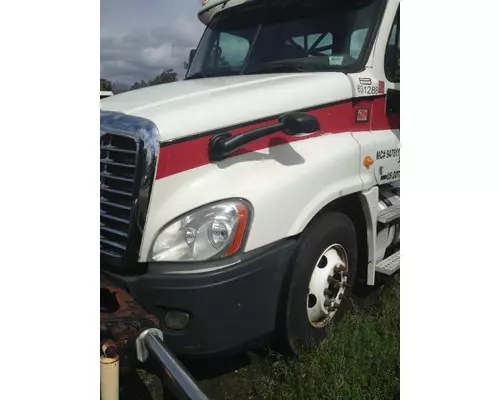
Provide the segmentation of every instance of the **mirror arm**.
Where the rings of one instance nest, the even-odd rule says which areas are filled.
[[[230,132],[224,132],[214,136],[210,140],[208,149],[210,162],[220,161],[227,157],[234,151],[251,142],[261,138],[281,131],[289,136],[306,135],[311,134],[320,130],[320,125],[317,118],[309,114],[301,112],[292,112],[282,115],[279,119],[277,123],[248,131],[233,137]]]
[[[233,136],[228,132],[221,133],[211,138],[209,146],[209,157],[210,161],[221,161],[234,151],[251,142],[260,138],[264,137],[285,129],[285,125],[282,121],[278,123],[249,131],[239,135]]]
[[[279,123],[259,128],[253,130],[240,135],[235,136],[225,142],[225,147],[233,151],[243,146],[252,141],[256,140],[260,138],[277,132],[284,129],[284,123]]]

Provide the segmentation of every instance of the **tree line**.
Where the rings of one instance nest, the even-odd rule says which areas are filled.
[[[174,82],[178,81],[178,73],[171,68],[166,68],[160,72],[160,74],[153,78],[147,81],[143,80],[136,82],[129,87],[128,85],[122,83],[116,82],[111,82],[101,78],[101,89],[102,91],[103,82],[104,80],[104,84],[109,83],[110,87],[114,94],[117,94],[129,91],[147,87],[161,84]],[[226,67],[230,65],[223,56],[219,56],[216,62],[218,66],[224,66]],[[184,69],[187,70],[190,64],[186,61],[182,64],[184,64]]]
[[[159,75],[147,81],[142,80],[139,82],[135,82],[130,88],[131,91],[137,89],[161,84],[174,82],[178,80],[178,75],[172,68],[168,68],[163,70]]]
[[[113,94],[117,94],[146,87],[151,86],[178,81],[178,73],[171,68],[167,68],[162,71],[155,77],[147,81],[143,80],[136,82],[130,86],[123,83],[112,81],[107,80],[101,78],[101,90],[112,90]]]

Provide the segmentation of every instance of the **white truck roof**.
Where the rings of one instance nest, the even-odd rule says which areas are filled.
[[[206,25],[210,22],[214,15],[221,11],[221,10],[240,5],[247,2],[255,1],[257,0],[202,0],[202,6],[198,13],[198,17],[201,22]]]
[[[204,25],[208,25],[214,16],[221,11],[246,3],[255,2],[266,2],[271,0],[202,0],[202,6],[198,13],[198,18]],[[325,0],[323,1],[327,2],[330,0]]]

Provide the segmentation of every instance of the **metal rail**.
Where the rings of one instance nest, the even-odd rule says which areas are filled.
[[[151,328],[142,332],[136,340],[137,358],[142,362],[147,360],[151,352],[164,368],[168,379],[168,387],[174,396],[180,400],[208,400],[208,398],[200,389],[193,378],[171,351],[163,344],[163,334],[159,329]]]

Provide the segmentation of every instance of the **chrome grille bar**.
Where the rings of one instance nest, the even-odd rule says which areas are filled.
[[[130,268],[137,264],[149,200],[159,150],[158,131],[155,125],[151,121],[137,117],[130,116],[122,113],[101,111],[100,162],[100,232],[101,264],[122,268]]]
[[[123,136],[112,133],[107,133],[101,136],[101,174],[100,181],[101,203],[101,251],[105,251],[107,255],[117,258],[124,256],[127,247],[134,199],[134,179],[128,177],[131,169],[136,176],[136,170],[138,150],[138,143],[133,137]],[[130,179],[132,182],[120,179],[111,179],[113,177]],[[114,207],[103,210],[103,206],[108,205]],[[103,213],[108,217],[103,219]],[[123,149],[122,153],[116,149]]]

